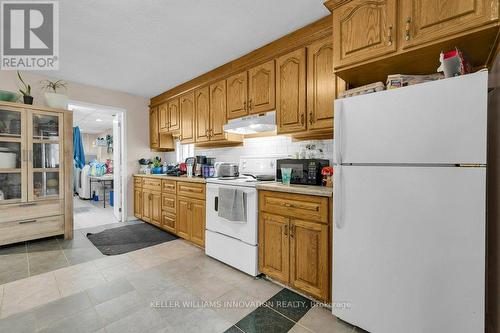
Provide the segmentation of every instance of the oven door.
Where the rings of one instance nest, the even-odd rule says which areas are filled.
[[[257,245],[257,226],[258,222],[257,215],[257,191],[254,187],[249,187],[215,184],[210,183],[206,185],[207,190],[206,199],[206,229],[210,231],[228,236],[235,239],[240,240],[250,245]],[[218,216],[218,198],[219,188],[228,188],[237,189],[246,192],[246,198],[247,216],[246,223],[234,222]]]

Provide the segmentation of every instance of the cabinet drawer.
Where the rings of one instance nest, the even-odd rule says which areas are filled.
[[[311,196],[277,192],[267,191],[260,191],[259,198],[259,204],[260,210],[275,214],[276,214],[323,223],[328,223],[329,219],[328,212],[328,198],[324,197]]]
[[[148,189],[156,191],[161,191],[161,179],[144,178],[142,187],[146,189]]]
[[[1,206],[0,211],[0,224],[4,222],[17,221],[31,219],[41,217],[60,215],[64,213],[64,201],[60,200],[53,200],[49,201],[44,201],[24,203]]]
[[[175,214],[176,210],[176,196],[174,195],[162,194],[162,209]]]
[[[205,200],[205,184],[198,183],[184,182],[177,182],[177,195],[194,198],[201,199]]]
[[[28,219],[24,219],[16,221],[7,222],[0,224],[0,245],[40,238],[52,236],[64,233],[64,215],[60,215],[58,216]]]
[[[143,183],[143,178],[141,177],[134,177],[134,185],[137,189],[138,188],[142,187]]]
[[[165,193],[176,194],[176,181],[172,180],[162,180],[162,192]]]
[[[176,233],[176,215],[169,212],[170,211],[163,210],[162,213],[162,226],[167,230],[173,233]]]

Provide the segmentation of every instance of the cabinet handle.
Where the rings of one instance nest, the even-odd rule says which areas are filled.
[[[212,129],[210,129],[210,137],[213,137],[214,135],[214,130]]]
[[[300,122],[301,120],[301,125],[305,125],[304,124],[305,119],[304,114],[301,114],[301,118]]]
[[[243,107],[245,111],[249,110],[247,108],[247,102],[245,101],[244,100]]]
[[[179,135],[178,139],[179,137],[179,141],[182,141],[182,135]]]
[[[408,41],[409,41],[411,37],[410,34],[411,21],[411,17],[409,17],[406,19],[405,32],[405,40]]]
[[[19,207],[25,207],[36,206],[36,203],[23,203],[25,204],[20,204]]]
[[[290,237],[293,238],[294,238],[295,234],[295,226],[293,223],[290,228]]]
[[[391,46],[393,42],[393,34],[392,30],[393,32],[393,27],[391,26],[389,26],[388,35],[388,46]]]
[[[310,112],[309,115],[309,123],[312,124],[313,124],[314,120],[313,119],[313,112]]]
[[[31,220],[28,220],[20,221],[19,224],[23,224],[34,223],[38,221],[35,219]]]
[[[288,225],[285,225],[284,228],[284,235],[287,236],[288,236]]]
[[[252,105],[252,99],[250,99],[249,102],[249,110],[251,110],[253,106]]]

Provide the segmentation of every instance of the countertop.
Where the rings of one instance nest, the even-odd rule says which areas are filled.
[[[279,182],[265,182],[256,184],[256,188],[259,190],[263,190],[283,192],[301,194],[318,196],[331,197],[333,196],[333,188],[331,187],[316,186],[308,185],[293,185],[286,186]]]
[[[135,174],[132,176],[137,177],[156,178],[160,179],[164,179],[180,181],[189,182],[202,183],[206,183],[205,179],[204,178],[196,177],[178,176],[180,177],[174,176],[170,176],[162,174]]]

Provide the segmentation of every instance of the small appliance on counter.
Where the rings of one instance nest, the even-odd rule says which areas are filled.
[[[220,177],[218,178],[225,177],[238,177],[239,175],[239,165],[235,163],[221,162],[216,162],[215,165],[215,177]]]
[[[206,164],[206,156],[202,156],[200,155],[195,157],[196,161],[194,168],[194,174],[196,177],[200,177],[202,176],[203,166],[204,165]]]
[[[276,165],[276,181],[282,181],[281,168],[292,168],[290,183],[292,184],[311,185],[321,185],[323,178],[321,171],[324,167],[329,165],[329,161],[325,159],[278,159]]]

